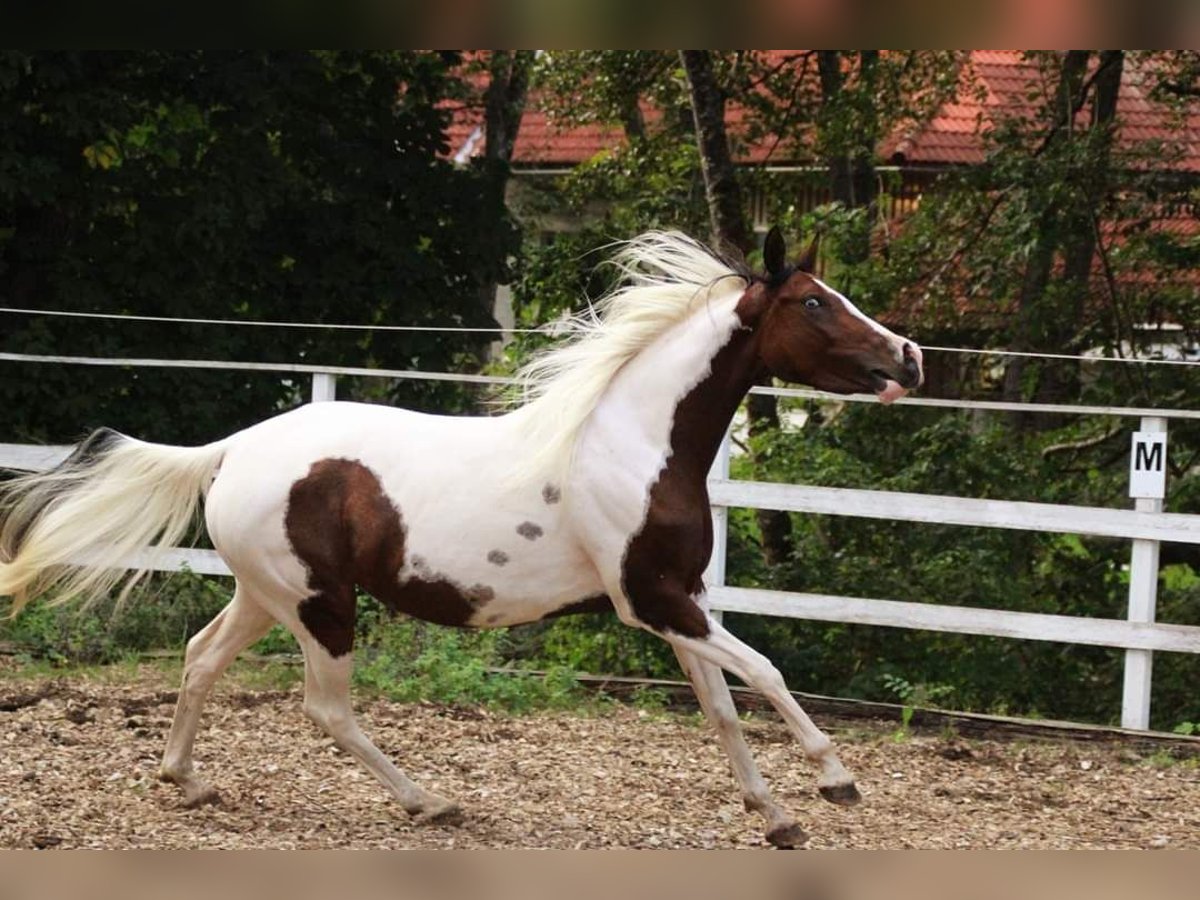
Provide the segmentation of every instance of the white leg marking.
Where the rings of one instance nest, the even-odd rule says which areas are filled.
[[[230,604],[188,642],[182,683],[160,770],[161,777],[179,785],[184,791],[186,805],[193,806],[218,799],[216,791],[193,773],[192,753],[202,708],[210,687],[240,652],[264,634],[274,623],[273,618],[248,596],[243,587],[239,585]]]
[[[709,616],[710,633],[708,637],[697,639],[668,633],[665,637],[674,647],[682,649],[735,675],[760,692],[771,702],[800,743],[804,753],[820,770],[818,785],[826,798],[844,802],[852,802],[857,799],[852,778],[838,758],[829,739],[812,721],[792,696],[777,668],[765,657],[735,637]]]
[[[391,792],[405,810],[423,822],[454,823],[462,816],[458,805],[448,799],[424,790],[391,762],[360,729],[354,716],[350,699],[350,680],[354,659],[350,653],[334,658],[317,642],[305,633],[301,641],[304,653],[306,677],[304,709],[307,715],[330,735],[341,748],[352,755]]]
[[[792,847],[802,844],[806,836],[790,815],[773,800],[767,785],[756,765],[744,737],[733,700],[721,669],[679,646],[673,648],[682,667],[692,684],[704,713],[717,732],[742,793],[747,810],[758,812],[766,821],[768,839],[776,845]]]

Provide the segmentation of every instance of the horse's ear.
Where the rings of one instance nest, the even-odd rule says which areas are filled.
[[[818,232],[811,240],[798,261],[795,266],[802,272],[812,275],[815,271],[819,248],[820,236]]]
[[[781,232],[777,226],[773,226],[768,233],[765,240],[763,252],[764,267],[769,276],[776,276],[783,272],[786,266],[786,246]]]

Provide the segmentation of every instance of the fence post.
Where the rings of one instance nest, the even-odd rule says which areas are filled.
[[[724,506],[712,505],[711,510],[713,530],[713,546],[711,556],[703,577],[706,587],[724,586],[726,571],[728,509]],[[708,475],[709,480],[725,480],[729,478],[732,423],[723,437]],[[719,622],[722,618],[721,610],[712,610],[711,615]]]
[[[1154,540],[1134,539],[1131,555],[1127,619],[1132,622],[1155,622],[1160,544]],[[1125,651],[1125,659],[1121,722],[1122,727],[1145,730],[1149,728],[1153,651],[1129,649]],[[1160,417],[1142,417],[1140,431],[1166,433],[1167,419]],[[1136,498],[1135,510],[1147,512],[1163,512],[1163,500],[1155,498]]]
[[[332,401],[336,399],[336,376],[331,373],[314,373],[312,380],[312,391],[311,398],[312,402]]]

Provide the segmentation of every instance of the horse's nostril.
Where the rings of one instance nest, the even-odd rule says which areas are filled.
[[[923,378],[923,358],[919,347],[910,341],[904,341],[902,348],[902,367],[904,375],[902,383],[905,387],[910,388],[919,386]]]
[[[921,367],[918,361],[915,357],[906,355],[903,366],[905,377],[903,381],[904,386],[910,388],[919,385],[922,375]]]

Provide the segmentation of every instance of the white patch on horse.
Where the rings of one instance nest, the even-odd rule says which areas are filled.
[[[849,313],[865,323],[891,343],[898,355],[898,359],[903,363],[903,348],[906,341],[887,328],[858,309],[856,305],[841,293],[816,277],[810,276],[815,283],[841,301]]]
[[[672,452],[670,441],[675,411],[684,397],[710,374],[713,360],[743,323],[735,310],[743,291],[739,289],[711,299],[704,310],[670,328],[648,350],[631,361],[616,375],[581,436],[568,496],[577,491],[591,513],[576,524],[590,546],[603,547],[602,556],[621,561],[631,538],[641,529],[647,515],[651,489],[665,467]],[[628,613],[618,605],[618,614]]]

